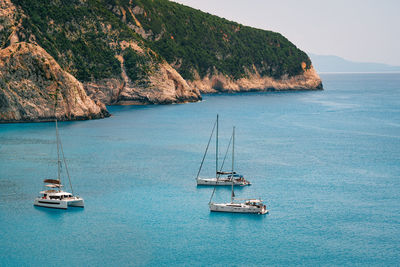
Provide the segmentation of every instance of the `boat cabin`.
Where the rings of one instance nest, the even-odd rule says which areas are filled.
[[[265,208],[265,206],[262,200],[258,199],[249,199],[245,201],[246,206],[247,205],[254,206],[260,208],[264,206]]]
[[[43,191],[39,192],[44,196],[40,197],[43,199],[50,199],[61,200],[66,198],[70,198],[73,197],[71,193],[66,192],[62,191],[50,190],[45,190],[47,191]]]
[[[237,180],[244,179],[244,176],[243,175],[234,173],[233,176],[234,179]],[[231,178],[232,176],[233,175],[228,175],[228,178]]]
[[[244,176],[235,172],[233,172],[233,178],[236,180],[243,180],[244,178]],[[220,175],[226,175],[230,180],[232,177],[232,172],[226,172],[220,171],[216,173]]]

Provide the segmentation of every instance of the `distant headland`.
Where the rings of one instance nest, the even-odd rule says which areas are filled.
[[[308,54],[312,60],[314,66],[318,72],[335,73],[377,73],[392,72],[396,72],[400,73],[400,66],[394,66],[380,63],[364,62],[358,62],[350,61],[340,57],[331,55],[318,55],[310,53]]]

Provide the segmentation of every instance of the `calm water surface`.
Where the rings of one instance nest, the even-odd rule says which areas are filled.
[[[54,123],[0,124],[0,266],[36,266],[65,264],[69,266],[188,265],[254,266],[261,265],[398,265],[400,261],[400,74],[321,74],[326,91],[286,93],[254,93],[205,96],[202,102],[189,104],[162,106],[121,106],[109,107],[113,117],[101,120],[60,123],[60,132],[75,192],[85,198],[85,208],[65,211],[33,207],[33,200],[43,188],[42,179],[56,176],[56,155]],[[263,197],[271,213],[266,216],[210,213],[207,205],[213,188],[197,188],[194,180],[217,112],[220,116],[221,152],[225,149],[231,133],[231,126],[236,125],[236,167],[254,185],[236,190],[237,197]],[[214,172],[214,156],[211,152],[206,160],[203,176]],[[229,188],[219,188],[216,193],[216,200],[229,201]]]

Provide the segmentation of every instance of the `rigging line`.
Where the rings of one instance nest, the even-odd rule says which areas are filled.
[[[217,122],[217,120],[214,124],[211,135],[210,136],[205,152],[203,156],[203,157],[199,170],[197,174],[196,179],[197,180],[199,176],[204,162],[209,146],[214,132]]]
[[[225,155],[220,169],[220,171],[221,173],[224,165],[224,163],[225,161],[231,144],[232,140],[232,135],[229,141],[228,147],[227,147]],[[211,203],[213,197],[215,193],[217,184],[214,187],[209,203]],[[217,177],[217,182],[215,183],[218,183],[218,180],[221,174],[218,174]],[[233,172],[232,174],[232,180],[233,178]]]
[[[57,168],[58,174],[57,172],[58,176],[57,175],[59,183],[60,185],[61,183],[61,178],[60,174],[61,170],[61,166],[59,151],[60,150],[59,145],[59,135],[57,122],[57,118],[55,119],[56,133],[57,149]]]
[[[57,90],[56,90],[53,96],[54,96],[54,116],[56,131],[57,152],[57,178],[59,182],[60,185],[61,183],[61,178],[60,174],[61,170],[61,164],[59,154],[59,137],[58,126],[56,110],[57,110]]]
[[[219,115],[217,114],[216,131],[216,180],[218,177],[218,164],[219,152],[218,150],[219,146],[218,142],[219,134]]]
[[[52,175],[53,177],[53,169],[52,169],[54,165],[54,160],[52,160],[52,158],[54,155],[55,154],[54,149],[55,148],[53,144],[51,142],[51,146],[50,151],[48,155],[50,159],[46,158],[45,158],[47,161],[47,166],[45,174],[45,179],[50,178]]]
[[[235,126],[233,126],[233,131],[232,135],[233,139],[232,144],[232,184],[231,191],[232,189],[231,198],[231,203],[233,203],[233,200],[235,196],[234,191],[234,180],[233,176],[234,168],[234,153],[235,137]]]
[[[61,147],[62,156],[65,168],[69,182],[71,190],[72,195],[74,195],[74,194],[71,181],[69,173],[67,166],[66,160],[64,155],[63,148],[61,141],[60,142],[60,149]]]
[[[220,171],[221,172],[223,168],[225,160],[226,160],[227,154],[231,144],[232,140],[232,136],[231,136],[228,146],[226,150],[226,152],[221,166]]]

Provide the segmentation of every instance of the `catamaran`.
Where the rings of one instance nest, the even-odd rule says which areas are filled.
[[[234,185],[238,185],[242,186],[249,185],[252,184],[241,175],[235,172],[226,172],[222,171],[223,163],[221,166],[221,170],[218,170],[218,147],[219,149],[218,140],[218,129],[219,117],[217,114],[217,118],[212,130],[205,152],[198,172],[196,177],[197,185],[207,185],[216,186],[214,185],[223,186],[229,186],[233,182]],[[209,146],[215,130],[216,130],[216,160],[215,158],[216,164],[216,176],[214,177],[205,178],[199,177]]]
[[[34,205],[49,208],[66,209],[70,206],[77,207],[84,207],[84,199],[78,196],[74,196],[71,182],[63,150],[61,141],[59,137],[58,127],[56,118],[55,122],[56,130],[57,152],[57,164],[58,174],[57,179],[45,179],[44,182],[47,189],[40,192],[41,195],[34,200]],[[64,165],[68,178],[71,190],[72,193],[66,192],[62,190],[63,186],[61,182],[61,170],[62,162],[60,158],[60,151],[61,153]]]
[[[234,182],[231,181],[231,202],[227,203],[215,203],[211,201],[214,195],[216,187],[214,188],[209,204],[210,211],[217,212],[245,213],[265,214],[268,213],[266,206],[261,199],[235,199],[234,188]],[[232,145],[232,168],[231,173],[234,173],[234,151],[235,131],[235,127],[233,127],[232,140],[233,140]],[[238,202],[238,200],[242,201],[244,202]]]

